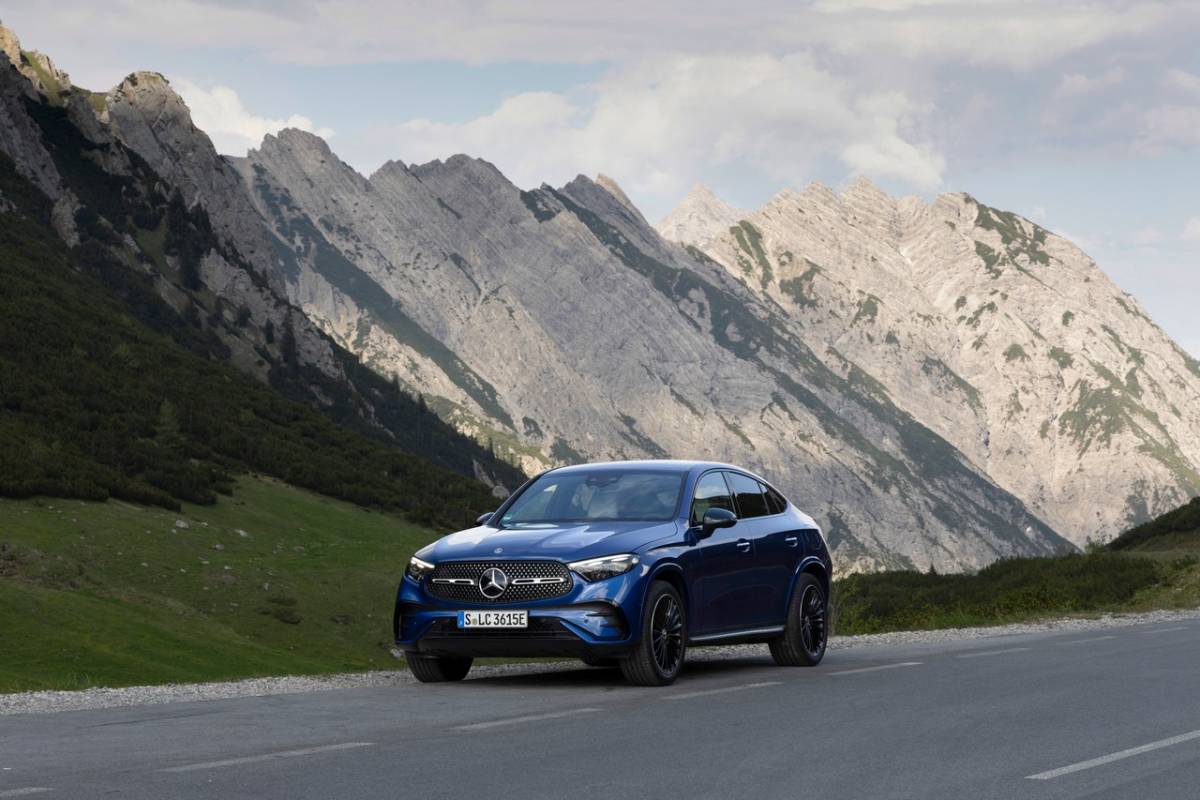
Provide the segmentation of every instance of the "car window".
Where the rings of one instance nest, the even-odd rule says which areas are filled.
[[[770,514],[779,514],[786,510],[787,502],[780,493],[768,486],[764,486],[767,503]]]
[[[736,500],[737,513],[740,518],[751,518],[769,515],[769,511],[763,485],[756,480],[738,473],[726,473],[730,485]]]
[[[721,508],[734,513],[733,503],[725,480],[720,472],[709,472],[701,477],[697,483],[691,509],[691,525],[700,525],[704,514],[711,508]]]
[[[602,470],[550,472],[540,477],[506,509],[500,521],[502,525],[545,524],[569,522],[620,521],[664,521],[674,518],[685,475],[676,471]]]

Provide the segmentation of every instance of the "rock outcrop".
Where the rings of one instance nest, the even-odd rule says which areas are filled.
[[[463,156],[416,166],[391,161],[367,179],[339,160],[319,137],[286,129],[236,163],[259,211],[295,257],[285,267],[290,299],[366,363],[421,391],[443,415],[521,460],[528,468],[586,459],[671,456],[735,460],[763,472],[824,521],[843,567],[976,567],[1003,556],[1052,552],[1066,543],[943,440],[916,422],[861,372],[838,374],[814,354],[789,327],[780,309],[712,260],[682,250],[659,236],[613,182],[578,178],[565,186],[521,191],[488,162]]]
[[[945,194],[928,204],[914,197],[894,199],[861,177],[839,194],[819,184],[784,192],[723,230],[717,222],[695,236],[698,246],[762,299],[783,310],[793,331],[831,368],[845,375],[857,369],[870,374],[900,407],[953,444],[977,466],[1075,544],[1107,540],[1129,526],[1180,504],[1200,491],[1200,366],[1157,327],[1134,299],[1110,281],[1091,258],[1067,240],[1019,216],[992,208],[963,193]]]

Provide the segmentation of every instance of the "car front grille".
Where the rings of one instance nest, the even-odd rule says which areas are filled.
[[[568,594],[573,586],[572,574],[563,563],[555,561],[515,560],[496,560],[492,561],[451,561],[437,565],[427,580],[426,587],[430,595],[447,600],[483,604],[507,604],[550,599]],[[508,578],[507,588],[497,597],[489,598],[480,590],[480,579],[486,571],[493,568],[502,571]]]

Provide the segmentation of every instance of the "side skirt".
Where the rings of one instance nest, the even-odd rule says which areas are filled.
[[[712,634],[694,636],[690,636],[688,640],[689,646],[719,645],[766,642],[784,632],[785,626],[779,625]]]

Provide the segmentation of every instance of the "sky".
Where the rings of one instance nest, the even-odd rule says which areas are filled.
[[[1200,2],[1040,2],[1036,0],[824,0],[745,3],[673,0],[591,3],[536,0],[411,2],[406,0],[54,0],[6,0],[0,15],[28,48],[46,52],[82,87],[105,90],[139,68],[166,75],[221,152],[240,155],[286,125],[323,135],[341,158],[367,175],[391,158],[414,164],[463,152],[492,161],[521,187],[564,183],[579,174],[612,176],[652,222],[668,212],[696,182],[704,182],[736,207],[755,208],[783,187],[799,188],[816,179],[836,188],[863,174],[891,192],[931,198],[943,191],[967,191],[989,205],[1017,212],[1077,242],[1184,347],[1200,358]]]

